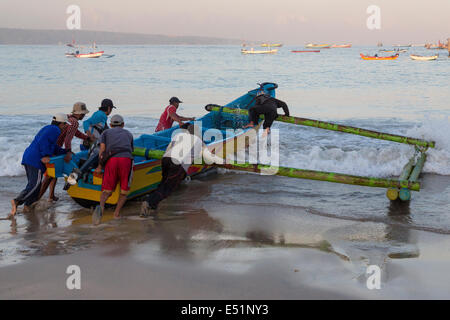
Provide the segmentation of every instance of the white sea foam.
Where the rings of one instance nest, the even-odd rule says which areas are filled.
[[[347,174],[380,177],[386,177],[399,175],[403,167],[414,154],[414,148],[408,145],[322,130],[313,128],[301,127],[284,124],[277,124],[273,128],[279,128],[281,137],[280,156],[280,165],[305,169],[335,172]],[[428,156],[423,172],[444,175],[450,175],[450,119],[445,117],[440,119],[428,119],[421,124],[401,123],[395,133],[385,128],[397,128],[394,120],[381,124],[376,121],[370,121],[360,126],[372,125],[374,130],[385,131],[436,142],[436,148],[430,148],[427,152]],[[7,119],[2,119],[2,130],[0,138],[0,176],[16,176],[25,174],[21,161],[23,153],[41,126],[46,124],[46,118],[38,119],[27,119],[32,125],[26,128],[17,129],[16,124],[24,119],[18,119],[14,116],[8,116]],[[128,122],[130,131],[137,137],[144,132],[150,132],[157,120],[151,121],[147,118],[133,117]],[[79,146],[78,139],[74,139],[74,146]],[[355,122],[349,125],[357,125]]]

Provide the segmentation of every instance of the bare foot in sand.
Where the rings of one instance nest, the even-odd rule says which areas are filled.
[[[17,204],[15,200],[14,199],[12,200],[11,201],[12,208],[10,214],[9,213],[8,218],[10,218],[14,217],[17,212]]]
[[[48,199],[49,202],[55,202],[59,200],[59,197],[57,197],[53,195],[53,196]]]

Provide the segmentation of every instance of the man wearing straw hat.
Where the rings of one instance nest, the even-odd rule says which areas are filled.
[[[89,111],[86,107],[86,104],[83,102],[76,102],[73,106],[72,113],[67,115],[68,119],[68,124],[62,131],[56,142],[59,147],[64,147],[67,151],[67,152],[64,158],[65,162],[70,162],[73,154],[72,149],[72,140],[74,136],[85,141],[93,140],[89,131],[85,135],[78,129],[79,125],[78,121],[82,120]],[[57,180],[56,178],[45,176],[39,195],[39,199],[43,196],[50,184],[49,201],[57,201],[58,197],[55,196],[54,192]]]
[[[17,206],[24,204],[24,211],[30,211],[32,206],[38,199],[42,179],[42,175],[46,168],[45,164],[49,162],[51,156],[65,153],[67,152],[56,144],[57,140],[62,131],[67,125],[67,115],[58,112],[53,118],[51,124],[44,127],[37,134],[32,142],[27,148],[24,153],[21,162],[25,169],[28,181],[26,186],[17,197],[11,200],[12,209],[8,217],[13,218],[17,211]]]

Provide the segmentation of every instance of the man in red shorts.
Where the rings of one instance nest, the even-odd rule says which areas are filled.
[[[155,130],[155,132],[156,132],[168,129],[172,127],[174,121],[177,121],[181,127],[183,125],[183,121],[191,121],[195,120],[195,117],[191,117],[191,118],[179,116],[176,112],[179,106],[179,103],[183,103],[176,97],[172,97],[169,101],[170,105],[166,107],[160,118],[159,122]]]
[[[100,138],[99,164],[95,172],[101,173],[103,162],[104,170],[100,203],[96,208],[93,215],[93,222],[95,225],[100,223],[107,199],[111,196],[118,183],[120,183],[120,195],[114,213],[114,218],[119,218],[121,209],[126,201],[127,195],[129,191],[129,187],[132,177],[133,147],[133,136],[128,130],[124,129],[124,122],[123,117],[117,114],[111,117],[110,126],[111,128],[103,132]]]

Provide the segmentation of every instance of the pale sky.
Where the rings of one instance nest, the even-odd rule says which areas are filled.
[[[70,5],[78,5],[81,9],[81,30],[90,30],[171,35],[190,35],[277,42],[289,44],[320,43],[331,43],[376,44],[379,40],[386,44],[398,44],[436,42],[450,37],[450,0],[311,0],[142,0],[114,1],[110,0],[0,0],[0,27],[40,29],[65,29],[68,16],[65,9]],[[369,30],[366,25],[369,14],[365,12],[370,5],[378,5],[381,10],[381,30]]]

